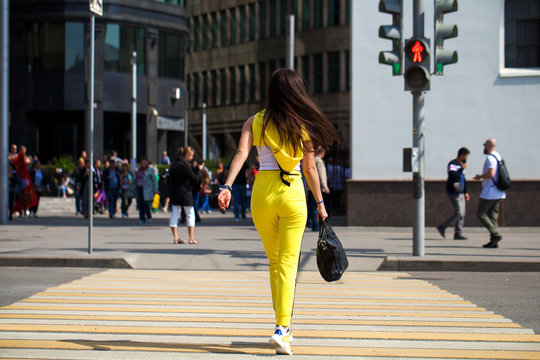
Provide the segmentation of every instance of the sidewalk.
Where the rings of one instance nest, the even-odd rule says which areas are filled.
[[[168,223],[169,214],[161,213],[155,214],[153,224],[139,225],[135,208],[131,208],[129,219],[110,219],[103,215],[96,215],[94,222],[93,253],[88,255],[88,221],[70,211],[73,199],[65,199],[66,206],[58,206],[60,200],[43,198],[38,218],[16,218],[8,225],[0,226],[0,266],[54,266],[189,270],[266,270],[267,262],[261,242],[251,220],[235,223],[231,211],[224,215],[218,211],[202,215],[203,221],[197,225],[195,232],[199,245],[174,245]],[[485,249],[481,246],[489,240],[487,232],[484,228],[466,228],[464,234],[470,239],[465,241],[441,238],[435,228],[425,228],[425,257],[412,257],[412,228],[358,227],[335,226],[335,230],[344,245],[350,261],[349,271],[375,271],[379,270],[408,271],[540,271],[540,228],[501,228],[503,238],[498,249]],[[315,245],[318,234],[307,230],[304,237],[300,269],[307,271],[316,271]],[[187,236],[187,229],[181,224],[178,231],[184,240]],[[337,224],[340,219],[334,219]]]

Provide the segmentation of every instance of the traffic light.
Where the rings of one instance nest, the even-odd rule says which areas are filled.
[[[404,76],[405,82],[405,90],[416,91],[422,91],[429,90],[430,86],[430,64],[429,39],[412,37],[414,38],[406,40],[404,48],[405,66],[405,72]]]
[[[443,44],[445,39],[453,38],[458,36],[458,27],[454,24],[444,24],[443,21],[444,14],[457,11],[458,7],[457,0],[435,0],[434,10],[435,22],[434,20],[435,26],[434,32],[435,40],[434,48],[435,70],[435,75],[443,75],[443,69],[445,65],[456,63],[458,60],[458,55],[456,50],[443,50]]]
[[[392,40],[393,47],[391,51],[381,51],[379,54],[379,63],[393,66],[392,67],[392,76],[402,75],[402,59],[403,55],[402,48],[402,18],[403,0],[379,0],[379,12],[388,13],[392,15],[392,25],[383,25],[379,27],[379,37]]]

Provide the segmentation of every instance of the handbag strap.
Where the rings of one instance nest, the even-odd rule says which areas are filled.
[[[319,238],[323,238],[322,237],[327,230],[327,229],[330,225],[329,226],[328,218],[324,220],[321,222],[319,219]]]

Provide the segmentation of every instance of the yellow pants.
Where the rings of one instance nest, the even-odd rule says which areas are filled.
[[[273,304],[276,320],[276,325],[290,326],[294,300],[295,286],[301,245],[307,218],[307,212],[305,195],[303,183],[300,175],[284,177],[291,183],[290,187],[285,185],[281,180],[279,171],[259,171],[254,184],[251,202],[252,215],[254,222],[262,241],[269,261],[270,277]]]

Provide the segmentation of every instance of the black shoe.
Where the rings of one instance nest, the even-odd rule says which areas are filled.
[[[467,240],[468,238],[463,236],[463,235],[456,233],[454,235],[454,240]]]
[[[496,236],[491,236],[490,238],[490,242],[494,242],[497,243],[502,240],[502,236],[500,235],[494,235]]]
[[[440,225],[436,227],[440,235],[444,238],[446,238],[445,233],[445,228],[444,228]]]
[[[484,248],[498,248],[498,246],[497,242],[490,241],[489,243],[483,245]]]

